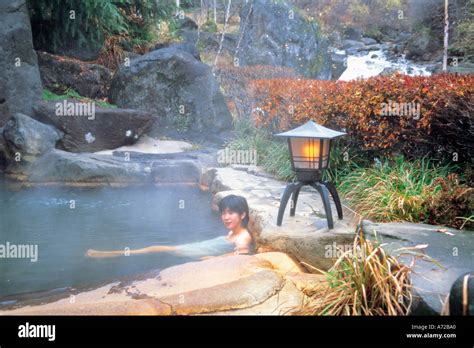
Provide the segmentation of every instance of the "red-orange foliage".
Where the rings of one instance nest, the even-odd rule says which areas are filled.
[[[446,156],[456,152],[460,158],[469,159],[474,152],[474,75],[439,74],[429,77],[413,77],[405,75],[396,74],[389,76],[382,76],[348,82],[296,79],[255,80],[251,82],[247,93],[253,101],[252,110],[259,108],[264,111],[252,114],[258,124],[282,130],[299,125],[311,119],[319,123],[347,131],[354,145],[364,149],[370,149],[390,153],[399,152],[409,157],[417,157],[442,151]],[[382,110],[384,103],[392,103],[419,105],[420,115],[399,113],[397,116],[383,115]]]

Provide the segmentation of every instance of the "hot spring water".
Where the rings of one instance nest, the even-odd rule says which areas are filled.
[[[13,191],[0,182],[0,253],[0,287],[0,305],[6,295],[87,285],[111,280],[120,277],[179,264],[191,260],[166,253],[126,256],[102,259],[93,259],[83,256],[87,249],[114,250],[135,249],[157,244],[168,245],[182,244],[214,238],[227,233],[218,213],[211,211],[211,196],[193,187],[177,186],[114,188],[80,188],[46,187],[29,188]],[[12,257],[13,246],[37,246],[37,259]],[[23,256],[27,255],[25,247]]]

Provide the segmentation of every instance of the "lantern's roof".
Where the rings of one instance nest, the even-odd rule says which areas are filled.
[[[311,120],[305,124],[294,129],[281,133],[276,134],[273,136],[286,137],[298,137],[311,138],[330,139],[345,135],[347,133],[337,131],[330,129],[318,124]]]

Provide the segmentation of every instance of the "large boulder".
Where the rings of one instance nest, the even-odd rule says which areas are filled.
[[[363,32],[360,28],[350,27],[346,29],[345,29],[343,33],[343,38],[346,39],[350,40],[354,40],[358,41],[361,40]]]
[[[71,58],[55,56],[45,52],[37,52],[38,56],[38,62],[41,75],[41,79],[44,87],[57,94],[63,94],[70,88],[76,91],[82,96],[90,98],[103,98],[107,96],[107,92],[112,76],[111,72],[105,67],[101,65],[85,63]]]
[[[179,16],[176,22],[177,24],[177,34],[183,38],[185,42],[192,43],[190,44],[194,44],[197,42],[198,38],[198,27],[197,23],[192,20],[190,17],[179,18]]]
[[[88,41],[81,43],[77,40],[70,40],[60,41],[58,46],[53,46],[50,41],[44,41],[40,43],[38,39],[35,39],[35,49],[48,52],[52,54],[66,56],[74,58],[85,61],[93,61],[99,57],[100,53],[104,46],[104,42],[94,43],[96,42]]]
[[[160,116],[154,130],[164,133],[176,131],[191,138],[210,139],[218,133],[230,128],[232,123],[232,118],[222,94],[209,66],[198,61],[189,53],[173,48],[162,48],[148,53],[130,62],[130,66],[122,66],[114,76],[109,92],[109,100],[120,107],[140,109]]]
[[[198,45],[206,51],[213,50],[217,52],[221,44],[222,37],[222,33],[201,32],[199,38]],[[235,53],[238,40],[238,35],[230,33],[226,33],[222,42],[222,51],[229,54],[233,56]]]
[[[103,184],[104,183],[151,183],[151,176],[139,164],[127,161],[126,158],[119,159],[111,158],[104,156],[85,153],[79,154],[67,152],[56,149],[53,149],[37,159],[29,166],[20,170],[7,168],[7,173],[12,178],[19,179],[18,175],[22,175],[24,180],[31,182],[50,182]]]
[[[69,185],[88,185],[92,186],[105,185],[111,185],[150,184],[154,183],[167,184],[190,184],[195,185],[199,182],[202,166],[200,159],[193,159],[179,158],[175,159],[159,158],[144,158],[132,152],[114,153],[114,156],[89,153],[72,153],[56,149],[51,150],[29,162],[23,161],[17,165],[13,162],[5,169],[5,173],[9,179],[31,183],[59,183]]]
[[[364,219],[362,226],[365,235],[370,239],[375,239],[382,243],[387,243],[384,247],[390,254],[398,255],[397,249],[404,247],[412,247],[422,245],[426,245],[424,252],[438,263],[433,262],[428,259],[416,259],[414,271],[411,278],[414,289],[414,302],[412,309],[412,315],[439,315],[442,310],[443,302],[448,294],[453,283],[460,275],[474,270],[474,235],[468,231],[466,232],[434,225],[407,223],[373,223]],[[412,256],[402,256],[401,260],[406,264],[410,264]]]
[[[63,149],[72,152],[94,152],[109,149],[114,149],[121,146],[135,143],[144,132],[150,127],[154,120],[154,117],[148,113],[135,110],[114,108],[90,107],[90,113],[76,114],[75,110],[79,111],[80,101],[68,100],[62,100],[60,101],[43,101],[39,102],[34,105],[34,118],[44,123],[52,125],[64,132],[64,136],[58,145]],[[72,115],[67,115],[59,113],[60,109],[67,110],[64,106],[64,103],[74,111]]]
[[[9,155],[8,154],[7,146],[5,140],[3,136],[3,127],[0,127],[0,173],[4,171],[5,167],[7,166],[8,160]]]
[[[8,155],[18,158],[15,162],[30,162],[37,157],[42,155],[54,148],[56,144],[62,137],[62,133],[53,127],[39,122],[23,114],[17,113],[7,121],[3,130],[3,136]]]
[[[429,28],[424,28],[414,33],[413,33],[406,43],[405,48],[406,58],[417,61],[428,61],[434,56],[438,55],[443,46],[440,38],[433,34]]]
[[[301,272],[298,264],[282,253],[265,253],[251,256],[243,255],[223,256],[197,262],[190,262],[164,269],[115,281],[99,287],[82,289],[74,292],[75,302],[71,303],[68,291],[54,297],[40,297],[27,305],[26,301],[17,303],[0,311],[0,315],[114,315],[134,314],[161,315],[193,315],[202,314],[225,315],[287,315],[295,312],[306,299],[306,286],[326,283],[323,277]]]
[[[179,43],[159,43],[155,45],[154,50],[156,50],[166,48],[172,48],[180,50],[186,52],[190,53],[194,58],[200,61],[201,61],[199,50],[197,49],[195,45],[187,42],[181,42]]]
[[[314,21],[309,21],[304,18],[292,7],[284,2],[277,2],[269,0],[256,0],[245,4],[240,13],[241,22],[240,33],[242,38],[238,53],[239,62],[240,66],[266,65],[291,67],[304,76],[319,79],[330,79],[331,72],[330,59],[328,55],[328,45],[326,40],[322,38],[320,29]]]
[[[346,39],[346,40],[343,41],[343,48],[346,50],[354,48],[356,50],[364,48],[364,43],[359,41]]]
[[[26,2],[25,0],[0,0],[0,111],[0,126],[2,126],[8,118],[16,113],[30,114],[32,110],[32,106],[35,101],[41,98],[42,91],[42,87],[36,54],[33,48],[31,27]]]
[[[369,37],[364,37],[359,40],[364,43],[366,45],[374,45],[378,44],[377,40],[374,39]]]
[[[331,60],[332,62],[331,67],[332,71],[331,76],[332,74],[332,79],[337,80],[344,72],[347,68],[347,58],[348,58],[346,54],[343,54],[335,52],[331,53]]]
[[[185,16],[182,18],[177,17],[177,28],[183,30],[198,30],[198,26],[196,22],[190,18]]]

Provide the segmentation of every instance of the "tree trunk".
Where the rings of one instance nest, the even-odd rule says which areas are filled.
[[[443,66],[442,70],[447,72],[447,68],[448,48],[448,37],[449,27],[448,10],[449,0],[445,0],[445,17],[444,36],[444,47],[443,62]]]
[[[213,72],[217,65],[218,59],[221,53],[225,36],[228,24],[229,17],[231,4],[231,0],[228,0],[225,16],[224,26],[221,38],[218,52],[217,52],[213,67]]]
[[[234,64],[235,66],[236,59],[238,56],[239,51],[241,42],[244,35],[245,34],[245,30],[251,14],[253,6],[253,0],[252,1],[250,4],[249,10],[243,24],[242,23],[240,24],[242,29],[239,36],[234,55]]]
[[[217,23],[217,9],[216,0],[213,0],[213,9],[214,19],[214,23],[218,24]]]

